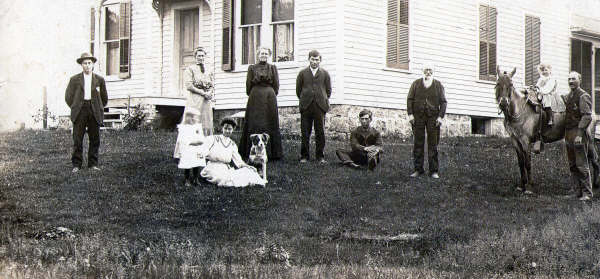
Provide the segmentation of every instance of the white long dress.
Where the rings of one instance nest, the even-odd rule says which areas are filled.
[[[554,112],[563,112],[567,109],[564,104],[558,95],[557,90],[557,83],[555,79],[550,76],[546,77],[541,75],[536,84],[539,89],[539,91],[542,95],[542,103],[543,107],[551,107]]]
[[[229,138],[222,135],[205,136],[205,140],[202,146],[202,153],[206,159],[206,167],[201,171],[200,175],[208,181],[219,186],[234,187],[244,187],[254,185],[265,185],[267,181],[261,178],[255,169],[246,167],[239,167],[245,164],[238,151],[237,145]],[[232,162],[235,167],[230,166]]]

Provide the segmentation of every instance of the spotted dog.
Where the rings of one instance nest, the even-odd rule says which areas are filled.
[[[263,179],[267,180],[266,169],[268,160],[267,155],[267,150],[266,150],[269,139],[269,135],[265,133],[260,134],[250,134],[250,141],[252,145],[250,150],[249,159],[249,163],[257,167],[261,167],[261,175]]]

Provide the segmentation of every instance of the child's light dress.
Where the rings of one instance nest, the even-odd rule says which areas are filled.
[[[203,133],[202,124],[178,124],[178,135],[175,147],[174,157],[180,159],[179,161],[178,168],[187,169],[206,166],[206,161],[201,152],[201,145],[190,145],[191,142],[201,141],[205,138]]]

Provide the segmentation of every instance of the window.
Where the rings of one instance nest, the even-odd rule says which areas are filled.
[[[391,68],[408,69],[409,63],[409,25],[408,27],[409,12],[408,8],[409,4],[409,0],[388,0],[387,38],[387,43],[386,66]]]
[[[102,41],[106,52],[105,67],[107,76],[117,76],[120,78],[130,78],[130,47],[131,7],[129,2],[122,1],[120,2],[103,5],[102,9],[104,21]]]
[[[239,11],[239,28],[242,30],[237,35],[241,43],[240,49],[241,53],[241,65],[257,63],[256,52],[257,48],[262,45],[271,47],[273,54],[273,62],[294,61],[294,0],[240,0],[240,4],[237,6]],[[224,20],[224,35],[225,33],[225,22]]]
[[[90,41],[90,52],[93,56],[94,54],[94,49],[95,33],[95,29],[96,17],[95,12],[96,14],[96,10],[95,8],[91,8],[91,18],[90,31],[91,29],[90,36],[91,34]]]
[[[491,134],[491,118],[471,116],[471,134],[476,135],[487,135]]]
[[[537,67],[540,63],[540,19],[536,17],[530,16],[526,16],[525,21],[525,85],[535,85],[539,76],[537,69]]]
[[[484,5],[480,5],[479,8],[479,79],[484,80],[496,80],[496,47],[497,43],[496,38],[496,29],[497,15],[496,8]]]
[[[272,0],[272,20],[271,20],[273,28],[273,58],[275,62],[288,61],[293,61],[294,27],[294,4],[293,0]]]

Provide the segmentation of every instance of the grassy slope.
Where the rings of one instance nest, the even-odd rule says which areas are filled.
[[[426,177],[411,180],[411,147],[403,142],[387,142],[383,165],[374,172],[346,169],[337,164],[333,149],[347,146],[340,142],[328,142],[326,149],[329,164],[323,166],[313,162],[303,165],[298,164],[298,141],[285,141],[286,160],[269,164],[269,186],[237,189],[219,188],[208,185],[194,188],[180,188],[182,176],[171,157],[175,133],[128,133],[123,131],[107,132],[102,135],[101,159],[102,173],[93,173],[85,170],[76,175],[70,175],[70,134],[66,131],[36,132],[28,131],[0,135],[0,216],[2,223],[0,238],[0,276],[24,277],[42,274],[46,277],[71,275],[75,276],[154,277],[176,274],[180,277],[214,277],[233,276],[273,278],[306,277],[430,277],[496,277],[517,278],[536,275],[540,278],[600,276],[600,215],[596,202],[587,204],[560,198],[571,183],[562,145],[554,144],[541,156],[535,156],[533,162],[537,195],[524,196],[512,190],[519,176],[514,153],[507,140],[472,138],[442,139],[440,159],[442,179],[436,181]],[[57,226],[71,228],[76,237],[71,239],[41,240],[30,236]],[[420,234],[421,238],[411,241],[369,240],[378,236],[393,236],[402,233]],[[278,252],[262,254],[261,247],[289,254],[290,267],[278,260]]]

